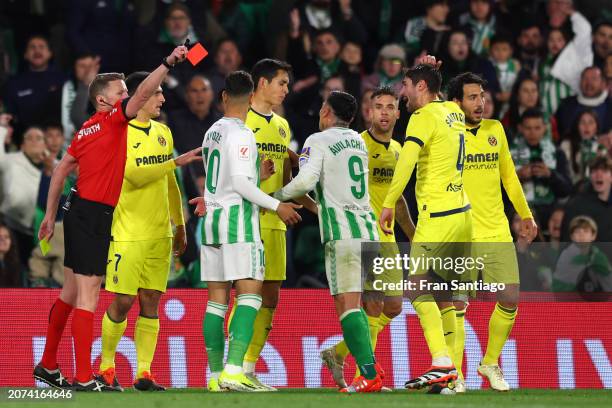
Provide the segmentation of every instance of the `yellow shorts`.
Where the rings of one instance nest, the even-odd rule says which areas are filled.
[[[172,238],[164,238],[155,240],[133,241],[111,241],[109,250],[105,288],[111,292],[130,295],[136,295],[139,289],[150,289],[165,292],[170,268],[172,245]]]
[[[455,260],[460,257],[464,258],[471,257],[470,248],[472,233],[472,223],[471,210],[440,217],[419,219],[414,239],[411,244],[410,257],[414,260],[421,259],[418,264],[413,262],[410,275],[425,275],[431,270],[445,281],[456,279],[463,280],[463,276],[468,276],[464,273],[457,274],[452,266],[457,264]]]
[[[398,268],[394,268],[390,269],[386,269],[380,274],[368,274],[364,283],[364,291],[379,291],[374,287],[385,288],[384,293],[386,297],[401,296],[403,295],[403,290],[395,288],[400,288],[403,281],[403,270]],[[388,235],[381,231],[379,226],[380,248],[380,257],[387,258],[395,258],[399,251],[394,235]]]
[[[286,231],[277,229],[261,229],[261,239],[263,243],[265,255],[265,270],[264,281],[282,281],[286,280]]]
[[[493,240],[486,242],[472,242],[472,252],[474,257],[482,257],[484,266],[481,270],[482,278],[485,283],[493,283],[516,284],[520,283],[518,264],[515,246],[513,242],[500,242]]]

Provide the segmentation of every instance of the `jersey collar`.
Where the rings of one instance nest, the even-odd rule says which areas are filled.
[[[387,151],[390,145],[390,142],[384,142],[380,140],[377,139],[372,132],[371,133],[369,129],[366,131],[372,139],[374,141],[377,143],[382,145],[386,147],[385,148]]]
[[[142,131],[148,135],[151,128],[151,122],[145,123],[135,120],[137,119],[133,119],[127,124],[132,127],[134,128]]]
[[[266,123],[270,123],[270,122],[274,115],[274,113],[273,113],[270,115],[265,115],[256,111],[252,108],[249,108],[250,110],[251,111],[257,115],[263,118],[268,122]]]

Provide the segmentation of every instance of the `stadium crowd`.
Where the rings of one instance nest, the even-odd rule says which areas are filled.
[[[612,242],[612,8],[607,0],[424,0],[407,2],[399,0],[225,0],[116,0],[4,1],[0,3],[0,213],[0,287],[59,287],[63,280],[63,234],[60,210],[50,252],[43,257],[35,236],[43,216],[52,170],[69,145],[75,132],[93,111],[87,87],[98,72],[129,72],[154,69],[165,55],[187,39],[202,43],[212,55],[195,67],[184,63],[173,70],[164,83],[163,121],[172,129],[175,150],[180,155],[201,145],[204,133],[221,115],[218,97],[227,74],[240,68],[249,69],[259,58],[270,57],[288,61],[294,69],[288,98],[275,111],[287,119],[292,131],[292,149],[298,151],[308,136],[318,131],[318,113],[322,101],[334,90],[346,90],[361,101],[361,112],[351,126],[360,132],[368,127],[369,96],[375,87],[389,85],[400,90],[404,69],[425,53],[441,58],[444,83],[461,72],[472,71],[488,80],[485,118],[497,118],[504,124],[517,172],[541,230],[539,241],[572,242],[575,229],[591,230],[590,241]],[[303,211],[304,222],[289,232],[287,287],[326,287],[324,265],[316,217]],[[185,203],[189,245],[184,255],[173,263],[170,286],[199,287],[199,222],[185,202],[200,195],[204,179],[203,166],[199,162],[176,171]],[[525,290],[549,290],[553,285],[550,273],[521,280]],[[393,134],[402,143],[408,115],[404,106]],[[538,255],[521,248],[521,263],[539,262]],[[414,220],[416,216],[413,186],[405,192]],[[64,188],[67,195],[74,179]]]

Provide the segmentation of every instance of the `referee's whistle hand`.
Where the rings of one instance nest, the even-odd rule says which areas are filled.
[[[382,210],[380,217],[379,222],[381,229],[385,234],[389,235],[393,234],[393,231],[391,227],[393,220],[394,216],[393,209],[384,207]]]
[[[195,205],[196,207],[194,211],[194,214],[199,217],[203,217],[206,213],[206,208],[205,204],[204,197],[197,197],[190,200],[189,199],[189,204],[191,205]]]
[[[167,62],[171,65],[175,65],[177,63],[183,62],[186,58],[188,51],[187,47],[183,45],[179,45],[181,46],[177,46],[167,58]]]
[[[202,147],[198,147],[183,154],[174,159],[176,167],[180,167],[202,159],[201,155]]]
[[[45,216],[40,226],[39,232],[38,233],[38,237],[39,241],[43,239],[43,238],[47,238],[47,241],[51,239],[54,233],[55,219],[55,217],[51,217]]]

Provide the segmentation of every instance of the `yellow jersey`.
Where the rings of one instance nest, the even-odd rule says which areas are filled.
[[[135,241],[160,239],[173,236],[170,218],[177,225],[184,225],[179,190],[173,170],[176,168],[173,158],[173,139],[170,129],[163,124],[152,120],[148,123],[143,123],[134,119],[129,122],[127,137],[127,157],[125,171],[120,198],[114,212],[112,228],[113,241]]]
[[[488,119],[483,119],[477,127],[467,127],[465,143],[466,155],[463,176],[464,186],[472,207],[473,227],[473,241],[513,242],[502,199],[501,183],[506,191],[518,214],[523,218],[533,218],[525,197],[513,163],[503,126],[498,120]]]
[[[415,111],[411,116],[406,131],[406,137],[388,194],[384,203],[385,208],[395,208],[395,203],[402,193],[411,176],[415,166],[417,164],[416,195],[419,217],[439,217],[470,210],[469,200],[463,188],[462,173],[465,155],[465,115],[455,102],[433,101]]]
[[[361,135],[365,142],[368,152],[369,157],[368,164],[368,187],[370,198],[370,204],[376,216],[379,220],[385,198],[389,190],[401,149],[401,145],[396,141],[392,140],[388,143],[377,140],[367,129]],[[379,234],[381,238],[385,235],[380,230]]]
[[[275,172],[270,178],[261,182],[260,187],[265,193],[272,193],[281,189],[284,184],[284,167],[285,159],[289,158],[288,151],[288,147],[291,137],[290,129],[287,121],[280,116],[274,113],[270,115],[264,115],[257,112],[252,109],[249,109],[245,123],[247,127],[253,131],[257,143],[258,153],[268,159],[274,160]],[[260,216],[260,227],[263,229],[275,229],[286,230],[286,226],[275,212],[269,211],[263,211]]]

